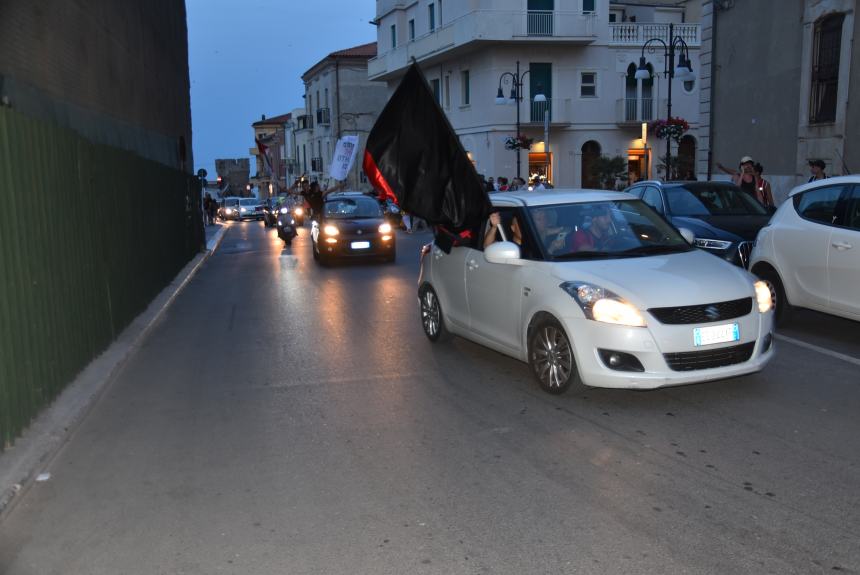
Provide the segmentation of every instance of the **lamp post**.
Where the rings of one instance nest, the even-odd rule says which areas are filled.
[[[664,52],[664,77],[668,79],[667,110],[667,120],[671,118],[672,102],[672,79],[677,76],[684,82],[694,78],[690,61],[688,45],[681,36],[674,36],[674,24],[669,23],[669,43],[665,42],[662,38],[652,38],[646,41],[642,47],[642,51],[638,68],[635,74],[636,80],[645,80],[650,78],[651,74],[647,67],[645,56],[645,50],[649,48],[649,52],[653,52],[655,48],[651,45],[655,43],[663,44]],[[666,180],[671,179],[671,138],[667,136],[666,165]],[[679,51],[677,67],[673,67],[676,47]]]
[[[516,105],[516,138],[520,139],[520,103],[523,99],[522,87],[525,76],[529,74],[529,71],[520,72],[520,62],[516,61],[516,73],[506,72],[502,73],[499,79],[499,84],[497,94],[495,101],[496,105]],[[508,76],[511,76],[512,84],[510,98],[505,98],[502,87],[503,79]],[[517,178],[521,178],[520,159],[520,148],[515,148],[514,151],[517,155],[516,165],[517,167]],[[534,102],[547,102],[545,94],[539,93],[534,96]]]

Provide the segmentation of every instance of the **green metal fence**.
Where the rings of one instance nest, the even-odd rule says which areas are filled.
[[[199,191],[192,176],[119,149],[89,142],[72,131],[24,116],[10,109],[0,108],[0,433],[0,449],[8,448],[33,418],[48,403],[137,316],[199,250],[203,240],[199,217]]]

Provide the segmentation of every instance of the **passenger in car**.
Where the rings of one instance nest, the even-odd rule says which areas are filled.
[[[501,217],[498,212],[493,212],[489,217],[488,224],[488,228],[485,234],[483,246],[487,247],[496,241],[502,241],[501,235],[498,231],[502,225]],[[518,245],[522,245],[522,235],[518,220],[514,215],[511,220],[509,229],[511,233],[506,235],[508,241],[512,241]]]
[[[558,214],[556,212],[555,208],[539,208],[531,211],[536,231],[547,251],[552,255],[557,255],[564,252],[570,231],[570,229],[563,226],[557,225]]]
[[[611,213],[609,207],[605,205],[600,205],[596,207],[591,219],[591,225],[586,229],[578,229],[572,236],[572,251],[603,251],[607,249],[614,238],[612,227]]]

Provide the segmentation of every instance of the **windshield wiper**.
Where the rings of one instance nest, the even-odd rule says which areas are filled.
[[[687,245],[646,245],[626,250],[620,253],[631,255],[650,255],[664,253],[678,253],[691,251],[692,247]]]
[[[598,251],[578,251],[552,256],[557,260],[589,259],[610,258],[624,257],[626,254]]]

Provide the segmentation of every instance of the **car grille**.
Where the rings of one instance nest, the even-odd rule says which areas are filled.
[[[755,342],[751,342],[740,345],[710,350],[664,354],[664,358],[672,371],[690,371],[720,367],[742,363],[750,359],[754,350]]]
[[[738,256],[743,267],[748,268],[749,266],[750,256],[753,248],[756,242],[750,241],[743,241],[739,243],[737,248],[738,252]]]
[[[658,321],[664,324],[684,324],[707,323],[741,317],[750,313],[752,309],[752,298],[743,298],[737,300],[692,306],[653,308],[648,310]]]

